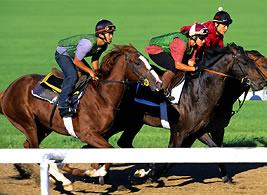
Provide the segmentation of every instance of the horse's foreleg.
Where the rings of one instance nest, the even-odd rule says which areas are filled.
[[[220,128],[216,129],[215,133],[213,133],[213,137],[211,138],[209,134],[207,133],[200,137],[199,138],[200,141],[205,144],[209,146],[210,147],[216,147],[223,146],[223,142],[224,130],[223,128],[219,129]],[[219,172],[221,176],[222,180],[224,183],[229,182],[233,181],[232,180],[227,174],[225,167],[223,163],[220,163],[218,164],[219,168]],[[212,138],[214,137],[215,139]],[[216,142],[218,143],[215,143]]]
[[[86,171],[88,170],[82,169],[81,169],[69,167],[69,164],[64,164],[64,166],[60,169],[74,176],[84,176],[86,175]]]
[[[175,164],[171,163],[162,163],[154,164],[156,163],[153,163],[149,164],[149,169],[151,169],[151,171],[149,173],[149,177],[154,181],[155,181],[163,174],[168,172]],[[171,130],[171,135],[170,139],[169,148],[178,147],[176,148],[181,147],[182,143],[182,141],[183,137],[184,137],[182,133],[174,130]]]
[[[49,174],[51,174],[57,181],[61,181],[62,183],[62,187],[63,185],[64,190],[68,191],[72,191],[73,189],[73,187],[71,181],[66,178],[62,173],[60,173],[57,167],[57,165],[52,159],[49,163]]]
[[[96,148],[113,148],[113,146],[106,141],[103,137],[95,133],[90,133],[92,134],[88,134],[85,136],[80,136],[82,137],[81,140],[83,142],[85,142],[89,145]],[[93,168],[86,171],[86,175],[90,176],[91,177],[95,177],[106,176],[112,164],[111,163],[107,163],[98,169]]]

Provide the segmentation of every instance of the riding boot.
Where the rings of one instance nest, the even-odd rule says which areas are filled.
[[[60,115],[62,118],[65,117],[72,117],[75,113],[76,112],[70,105],[70,101],[68,97],[67,99],[59,101],[58,106],[58,110],[59,108]]]

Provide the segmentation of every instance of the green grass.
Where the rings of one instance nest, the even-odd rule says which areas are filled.
[[[235,1],[226,0],[222,1],[204,0],[200,2],[193,0],[184,1],[170,0],[166,1],[152,0],[110,0],[96,1],[78,0],[74,1],[66,0],[1,0],[0,7],[0,91],[6,89],[11,82],[22,75],[34,73],[45,74],[49,72],[52,67],[58,67],[54,59],[54,54],[58,40],[77,34],[94,32],[95,23],[101,18],[110,19],[118,28],[114,35],[113,44],[127,44],[131,43],[141,52],[146,55],[144,48],[152,37],[165,33],[177,31],[184,25],[189,25],[196,20],[201,22],[211,20],[220,5],[231,14],[234,21],[225,38],[226,43],[234,42],[248,50],[254,49],[260,51],[263,55],[267,56],[267,41],[264,37],[267,33],[266,20],[267,16],[265,0],[249,1],[251,0]],[[226,130],[225,139],[226,145],[233,146],[237,143],[243,146],[266,146],[267,137],[264,125],[267,119],[266,112],[264,112],[267,102],[250,101],[245,103],[244,107],[232,120],[230,125]],[[134,140],[134,147],[167,147],[170,132],[161,129],[144,126],[142,130]],[[5,117],[0,116],[0,148],[21,148],[25,139],[23,135],[9,123]],[[45,148],[62,147],[80,147],[84,144],[73,138],[56,134],[51,134],[40,146]],[[110,142],[115,146],[119,135],[115,135]],[[202,147],[201,143],[197,143],[193,146]]]

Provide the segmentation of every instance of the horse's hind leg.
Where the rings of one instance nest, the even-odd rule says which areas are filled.
[[[26,119],[22,116],[19,117],[14,119],[6,115],[6,116],[11,123],[25,135],[26,139],[26,140],[24,143],[24,147],[27,148],[39,148],[39,144],[37,132],[37,127],[35,122],[34,119]]]

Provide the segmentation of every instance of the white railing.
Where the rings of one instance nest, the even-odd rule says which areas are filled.
[[[41,177],[41,191],[42,195],[49,194],[48,175],[48,160],[59,160],[65,163],[132,163],[208,163],[267,163],[267,148],[261,147],[255,148],[146,148],[124,149],[0,149],[0,163],[40,163]]]

